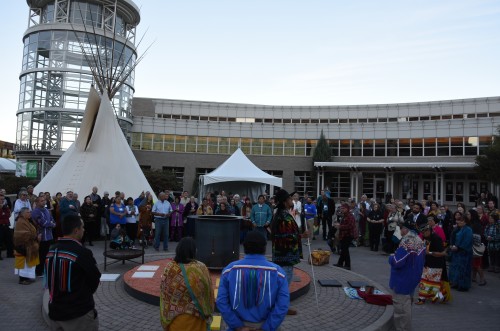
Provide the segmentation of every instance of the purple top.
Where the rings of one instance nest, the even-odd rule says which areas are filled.
[[[35,208],[32,212],[32,219],[38,226],[38,233],[42,235],[41,241],[48,241],[53,240],[52,228],[54,228],[56,224],[55,223],[49,210],[44,207],[40,208]]]

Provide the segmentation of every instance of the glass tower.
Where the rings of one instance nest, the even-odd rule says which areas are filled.
[[[131,69],[137,58],[135,40],[136,28],[140,20],[139,8],[130,0],[27,0],[29,11],[28,28],[23,37],[24,46],[20,84],[15,154],[18,161],[36,164],[37,178],[43,177],[62,154],[75,140],[78,134],[90,87],[93,83],[92,71],[83,53],[92,54],[97,58],[113,58],[113,62],[109,61],[106,71]],[[131,104],[134,91],[134,72],[111,100],[120,125],[127,138],[132,127]]]

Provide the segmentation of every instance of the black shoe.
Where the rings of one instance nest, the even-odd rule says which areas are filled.
[[[94,246],[92,242],[89,242],[89,246]]]
[[[0,260],[4,260],[3,259],[0,255]]]
[[[333,264],[333,266],[341,268],[343,268],[343,266],[337,263],[338,264]]]
[[[7,258],[15,258],[15,256],[13,255],[7,255]]]
[[[351,270],[351,267],[347,266],[342,267],[347,270]]]

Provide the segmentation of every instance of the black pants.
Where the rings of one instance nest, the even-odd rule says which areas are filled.
[[[378,251],[381,233],[382,233],[383,225],[382,223],[375,224],[373,223],[369,223],[369,238],[371,251],[372,250]]]
[[[135,242],[137,236],[138,228],[138,223],[126,223],[126,232],[128,236],[131,241]]]
[[[13,249],[13,231],[10,229],[8,224],[4,224],[0,225],[0,247],[4,244],[5,244],[8,258],[9,257],[13,257],[14,256]],[[0,257],[1,255],[1,250],[0,252]]]
[[[349,249],[352,239],[351,237],[346,237],[340,240],[340,256],[337,264],[340,266],[351,267],[351,263]]]
[[[390,254],[394,253],[395,249],[395,247],[392,237],[394,233],[394,231],[389,231],[386,229],[385,233],[386,241],[384,249],[386,253]]]
[[[84,222],[85,230],[82,240],[83,245],[87,239],[90,244],[95,238],[96,238],[98,229],[98,222],[96,221],[86,221],[88,222]]]
[[[44,273],[45,259],[50,247],[54,241],[52,240],[48,240],[50,241],[41,241],[39,244],[39,259],[40,263],[35,267],[36,276],[42,276]]]
[[[323,238],[325,240],[330,237],[329,236],[328,234],[332,231],[332,221],[331,217],[327,217],[329,216],[324,214],[321,219],[322,224]]]

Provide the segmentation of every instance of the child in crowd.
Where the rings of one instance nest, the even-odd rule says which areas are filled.
[[[120,224],[116,224],[116,227],[112,230],[111,235],[111,239],[110,248],[115,249],[127,249],[131,247],[132,246],[132,242],[126,234],[126,233],[125,229],[122,229]]]

